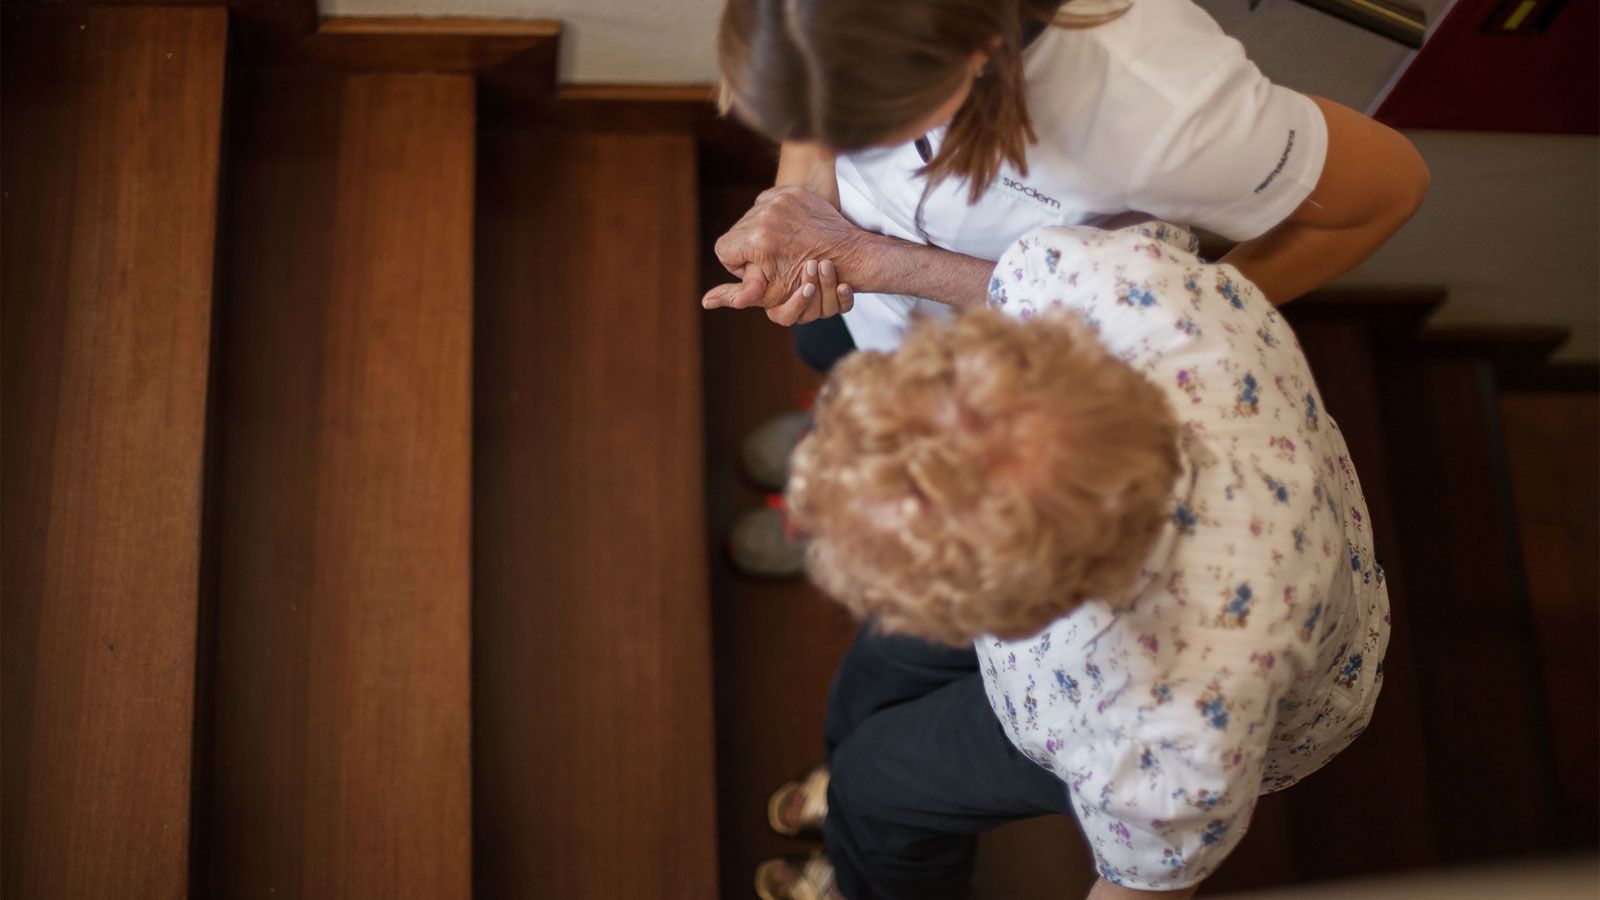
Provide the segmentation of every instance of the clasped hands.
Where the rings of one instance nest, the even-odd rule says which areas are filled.
[[[842,280],[844,272],[857,278],[867,261],[868,234],[845,219],[827,200],[798,186],[775,187],[760,194],[752,208],[714,245],[719,262],[740,281],[712,288],[702,299],[704,309],[762,307],[771,321],[784,326],[803,324],[847,311],[854,305],[854,290]]]

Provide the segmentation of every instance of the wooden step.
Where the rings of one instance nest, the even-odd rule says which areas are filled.
[[[1520,372],[1500,373],[1498,382],[1502,391],[1523,392],[1545,394],[1577,394],[1584,395],[1600,393],[1600,363],[1576,361],[1566,362],[1548,362]]]
[[[727,535],[740,515],[763,506],[766,492],[746,479],[739,456],[742,439],[770,416],[796,409],[822,379],[803,365],[791,346],[792,331],[774,325],[757,311],[722,310],[700,314],[705,343],[706,471],[707,523],[712,550],[709,563],[716,630],[716,693],[722,897],[746,896],[756,863],[777,855],[807,852],[808,843],[778,836],[766,823],[766,802],[773,789],[815,767],[823,756],[823,716],[829,682],[856,629],[849,615],[804,579],[772,580],[747,577],[735,571],[726,553]],[[732,280],[711,252],[716,238],[745,214],[764,185],[743,177],[747,166],[723,167],[708,159],[704,171],[702,247],[699,290]]]
[[[1303,309],[1286,309],[1311,359],[1330,413],[1341,423],[1364,481],[1394,606],[1394,636],[1386,666],[1385,698],[1372,727],[1329,771],[1347,759],[1407,771],[1406,780],[1386,786],[1383,800],[1395,810],[1382,818],[1412,833],[1389,836],[1370,848],[1349,847],[1311,857],[1313,875],[1342,875],[1340,860],[1358,859],[1372,870],[1416,865],[1420,860],[1461,861],[1557,848],[1549,739],[1533,644],[1521,550],[1517,542],[1496,394],[1501,379],[1534,371],[1567,339],[1564,329],[1535,326],[1418,325],[1430,303],[1425,293],[1407,304],[1417,312],[1403,314],[1379,292],[1364,301],[1356,290]],[[1292,799],[1322,806],[1307,822],[1307,833],[1334,834],[1342,841],[1361,841],[1360,813],[1346,818],[1363,794],[1358,782],[1345,787],[1319,773]],[[1468,824],[1471,800],[1455,787],[1468,782],[1503,799],[1492,822]],[[1463,745],[1482,749],[1470,758],[1458,752]]]
[[[1581,851],[1600,843],[1600,731],[1594,711],[1600,707],[1600,663],[1594,651],[1594,635],[1600,632],[1600,468],[1600,368],[1592,364],[1563,364],[1509,387],[1502,385],[1499,397],[1520,549],[1525,563],[1529,605],[1538,642],[1541,683],[1547,701],[1562,815],[1558,844],[1562,850]]]
[[[486,134],[478,169],[474,486],[474,789],[477,888],[484,897],[513,898],[709,897],[717,896],[711,633],[705,562],[699,293],[697,283],[695,143],[690,134],[550,130],[526,120]]]
[[[214,244],[228,26],[224,9],[121,8],[22,10],[7,5],[3,25],[3,96],[0,100],[3,332],[3,487],[0,652],[4,670],[0,756],[4,756],[0,892],[9,897],[181,897],[188,892],[191,733],[201,561],[203,456],[211,346]]]
[[[556,59],[562,28],[559,21],[544,20],[432,17],[329,17],[295,49],[298,56],[351,71],[422,71],[472,74],[477,80],[482,103],[523,108],[544,103],[556,88]]]
[[[1384,434],[1393,507],[1406,601],[1411,609],[1423,730],[1427,740],[1428,803],[1440,862],[1466,862],[1555,849],[1558,824],[1551,753],[1520,549],[1518,545],[1496,394],[1497,370],[1507,364],[1542,358],[1563,338],[1545,329],[1439,331],[1383,348],[1379,358]],[[1484,815],[1485,798],[1492,798],[1492,815]]]
[[[1282,308],[1285,317],[1295,326],[1333,320],[1355,320],[1377,337],[1390,340],[1407,338],[1419,332],[1444,303],[1447,293],[1444,288],[1399,286],[1385,287],[1325,287],[1297,299]]]
[[[1550,358],[1570,338],[1570,331],[1562,326],[1499,324],[1453,324],[1427,328],[1410,342],[1409,352],[1438,359],[1481,360],[1491,367],[1497,386],[1501,382],[1532,373],[1544,365]]]
[[[217,423],[216,588],[209,701],[212,730],[201,759],[210,779],[201,820],[203,895],[467,898],[471,888],[469,715],[471,341],[475,88],[470,74],[353,73],[297,68],[248,72],[236,84],[223,256]]]

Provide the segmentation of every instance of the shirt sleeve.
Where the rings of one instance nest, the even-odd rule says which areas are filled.
[[[1246,834],[1259,792],[1263,754],[1238,745],[1235,738],[1249,727],[1245,706],[1259,706],[1276,701],[1266,692],[1269,682],[1249,681],[1258,691],[1204,685],[1199,692],[1175,691],[1165,705],[1147,713],[1136,725],[1111,729],[1080,756],[1081,761],[1066,773],[1076,816],[1091,847],[1099,874],[1111,883],[1141,890],[1173,890],[1197,884],[1212,874]],[[1206,721],[1198,729],[1190,718]]]
[[[1236,40],[1207,41],[1215,57],[1215,67],[1156,132],[1131,176],[1127,207],[1169,221],[1199,227],[1239,242],[1256,237],[1285,220],[1313,191],[1321,175],[1327,152],[1327,126],[1321,111],[1308,97],[1271,83],[1247,57]]]
[[[1022,320],[1061,311],[1079,314],[1098,334],[1102,345],[1124,361],[1143,368],[1156,346],[1191,342],[1185,333],[1174,328],[1176,304],[1184,301],[1173,289],[1178,288],[1185,274],[1173,258],[1174,252],[1198,264],[1192,255],[1199,243],[1189,231],[1156,221],[1113,231],[1085,225],[1040,227],[1026,233],[1007,248],[993,270],[988,287],[988,304]]]

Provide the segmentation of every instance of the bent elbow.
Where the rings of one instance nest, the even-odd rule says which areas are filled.
[[[1397,192],[1396,205],[1402,221],[1409,220],[1422,204],[1430,187],[1431,177],[1427,164],[1420,153],[1410,141],[1397,133],[1400,145],[1397,163],[1400,188]]]

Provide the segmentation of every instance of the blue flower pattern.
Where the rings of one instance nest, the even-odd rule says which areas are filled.
[[[1197,244],[1185,229],[1153,223],[1112,232],[1077,226],[1036,229],[1004,254],[990,286],[991,302],[1016,316],[1076,314],[1091,322],[1105,345],[1165,390],[1180,421],[1183,469],[1163,535],[1144,567],[1143,588],[1129,604],[1089,601],[1033,639],[979,641],[980,668],[991,704],[1012,743],[1066,783],[1101,873],[1112,882],[1151,891],[1191,883],[1213,872],[1245,832],[1257,795],[1288,787],[1322,766],[1363,731],[1378,693],[1388,635],[1386,584],[1372,545],[1365,504],[1341,434],[1326,411],[1292,330],[1252,285],[1229,266],[1204,264],[1194,256]]]

